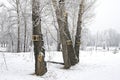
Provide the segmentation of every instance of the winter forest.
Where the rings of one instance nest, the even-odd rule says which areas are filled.
[[[119,80],[120,66],[119,59],[120,61],[120,33],[119,31],[120,27],[119,21],[120,17],[117,13],[118,8],[112,13],[107,13],[107,15],[103,14],[106,12],[109,12],[110,5],[106,5],[108,4],[112,4],[112,0],[108,0],[103,1],[95,0],[6,0],[4,1],[0,0],[0,80]],[[103,6],[105,8],[100,10],[99,6],[104,4],[109,7]],[[117,27],[109,24],[115,24],[119,27]],[[109,26],[110,27],[105,29],[105,26]],[[115,7],[119,7],[117,4],[117,2]],[[114,18],[111,18],[111,14],[112,16]],[[108,3],[105,4],[105,1]],[[99,13],[99,17],[97,17]],[[117,17],[113,16],[116,15]],[[117,1],[119,0],[114,0]],[[114,4],[115,6],[115,1]]]

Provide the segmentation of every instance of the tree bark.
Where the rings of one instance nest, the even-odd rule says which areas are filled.
[[[65,32],[64,36],[66,33],[66,38],[67,38],[66,42],[67,48],[67,52],[70,59],[71,65],[75,65],[78,61],[77,57],[75,53],[74,46],[73,48],[73,43],[71,37],[68,26],[68,22],[67,18],[68,16],[66,12],[65,21]]]
[[[70,68],[72,64],[73,65],[77,63],[77,59],[75,54],[74,51],[73,45],[70,34],[68,27],[68,25],[67,16],[68,16],[65,10],[65,0],[60,0],[59,3],[59,8],[57,5],[57,1],[56,0],[52,0],[55,11],[58,24],[60,33],[60,37],[62,45],[62,50],[64,63],[64,67],[66,68]]]
[[[24,22],[25,27],[24,34],[24,52],[28,51],[26,50],[27,40],[26,42],[27,34],[27,23],[26,19],[24,15],[24,14],[23,12]]]
[[[44,59],[45,57],[45,51],[43,47],[43,42],[44,44],[43,39],[41,28],[41,20],[39,11],[40,7],[39,4],[40,4],[39,0],[32,0],[32,14],[33,28],[33,34],[34,48],[35,62],[35,74],[41,76],[45,74],[47,72],[46,63]]]
[[[78,18],[77,25],[76,33],[75,40],[75,52],[77,56],[78,60],[79,58],[79,52],[81,40],[79,39],[81,39],[81,35],[82,25],[82,21],[83,9],[84,4],[83,6],[84,3],[84,0],[82,0],[79,6]]]
[[[65,5],[64,0],[60,1],[59,2],[59,11],[57,8],[56,15],[59,27],[60,35],[60,37],[62,45],[62,49],[64,64],[64,68],[68,69],[69,68],[71,67],[70,59],[67,51],[67,46],[66,41],[67,39],[65,33],[64,35],[65,30],[64,32],[65,28],[65,15],[64,17],[65,9]]]
[[[60,33],[58,29],[57,32],[57,51],[61,51],[61,44],[60,37]]]

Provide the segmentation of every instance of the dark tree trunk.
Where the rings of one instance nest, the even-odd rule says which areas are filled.
[[[18,35],[17,48],[17,52],[20,52],[20,13],[19,10],[20,12],[19,7],[20,7],[19,4],[20,6],[19,0],[16,0],[17,12],[17,19],[18,31]]]
[[[83,12],[83,8],[84,4],[83,6],[84,0],[82,0],[79,7],[78,17],[77,26],[75,40],[75,52],[77,56],[78,60],[79,58],[79,54],[80,44],[81,40],[79,39],[81,39],[81,35],[82,25],[82,18]]]
[[[25,28],[24,33],[24,52],[26,52],[27,40],[26,42],[27,33],[26,35],[27,31],[27,22],[25,16],[24,17]]]
[[[60,34],[59,30],[57,30],[57,51],[61,51],[62,50],[61,47]]]
[[[57,51],[61,51],[61,43],[58,43],[57,46]]]
[[[45,74],[47,72],[46,63],[44,59],[45,57],[45,51],[43,47],[43,42],[44,44],[43,39],[43,38],[41,30],[41,20],[39,11],[40,7],[39,4],[40,4],[39,0],[32,0],[32,14],[33,28],[33,34],[34,48],[35,62],[35,74],[41,76]]]

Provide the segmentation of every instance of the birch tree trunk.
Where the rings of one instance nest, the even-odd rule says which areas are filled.
[[[41,28],[41,23],[40,10],[39,12],[40,6],[40,0],[32,0],[32,15],[33,29],[33,34],[34,48],[35,62],[35,74],[41,76],[45,74],[47,72],[46,63],[44,59],[45,57],[45,51],[43,47],[44,41],[43,43],[43,38]]]

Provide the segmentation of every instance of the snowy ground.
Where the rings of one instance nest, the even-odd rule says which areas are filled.
[[[81,51],[80,59],[80,63],[74,66],[67,70],[62,69],[63,67],[63,65],[49,63],[47,64],[48,70],[48,71],[45,75],[41,77],[33,75],[32,75],[34,72],[34,60],[33,53],[6,53],[0,52],[0,80],[120,80],[120,61],[120,51],[114,55],[112,51],[111,52],[101,51]],[[47,53],[46,58],[47,56],[46,60],[56,61],[58,62],[62,62],[62,56],[60,52],[47,52],[46,55]],[[8,65],[5,65],[5,61],[3,60],[6,60],[6,64]]]

